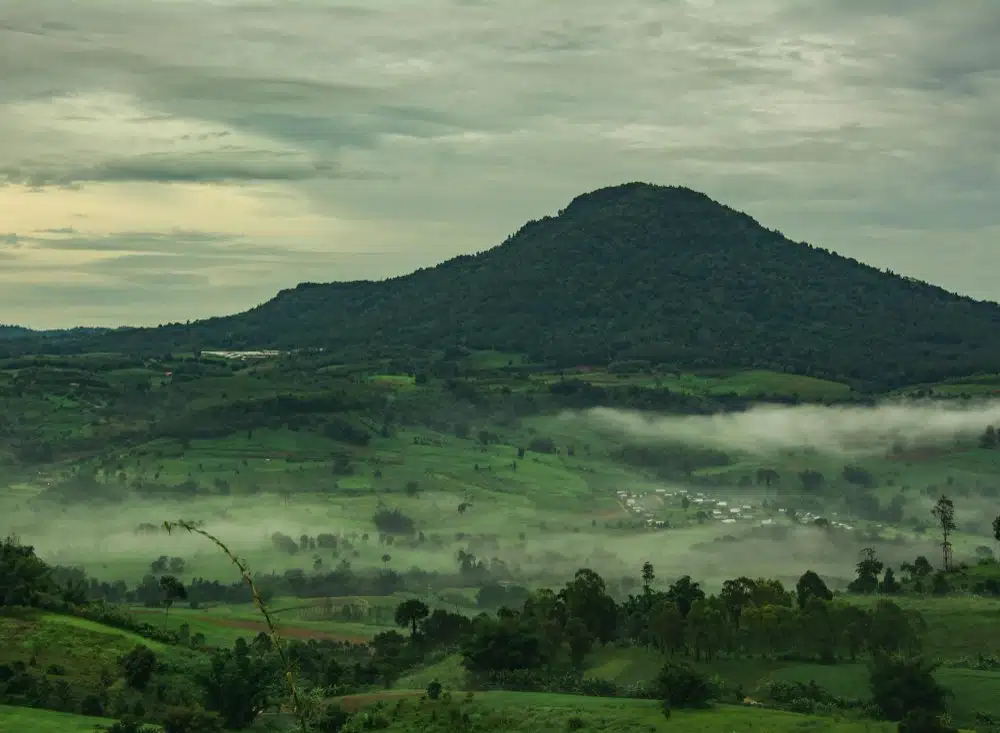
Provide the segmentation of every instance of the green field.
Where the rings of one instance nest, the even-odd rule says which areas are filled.
[[[695,733],[730,733],[734,731],[767,731],[775,733],[790,733],[806,731],[828,731],[832,733],[871,733],[894,730],[894,726],[866,721],[850,721],[734,706],[719,706],[707,711],[673,711],[668,721],[655,701],[599,698],[551,694],[499,692],[476,693],[471,700],[457,692],[451,702],[420,700],[418,691],[409,696],[398,692],[382,703],[383,709],[376,714],[390,723],[385,730],[412,733],[434,733],[451,731],[466,718],[477,730],[519,733],[535,733],[539,731],[584,730],[614,733],[679,730]],[[353,706],[376,704],[380,695],[346,701]]]
[[[108,719],[76,715],[47,710],[0,705],[0,731],[7,733],[93,733],[98,726],[108,726],[116,722]]]

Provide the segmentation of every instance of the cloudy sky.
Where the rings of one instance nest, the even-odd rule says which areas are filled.
[[[6,4],[0,19],[0,321],[35,326],[147,324],[240,311],[298,282],[385,277],[494,245],[529,219],[554,212],[583,191],[633,180],[691,186],[788,235],[981,298],[1000,300],[1000,43],[1000,3],[995,0],[106,0],[33,0]]]

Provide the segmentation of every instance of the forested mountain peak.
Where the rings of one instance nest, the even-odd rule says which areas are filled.
[[[975,301],[788,238],[690,188],[632,182],[577,195],[559,214],[528,222],[501,245],[390,280],[300,285],[245,313],[190,324],[112,333],[86,341],[90,347],[139,351],[183,348],[323,348],[355,356],[433,350],[455,345],[525,353],[538,360],[565,366],[603,364],[616,360],[644,360],[683,369],[758,368],[799,372],[886,387],[997,369],[1000,364],[1000,305]]]

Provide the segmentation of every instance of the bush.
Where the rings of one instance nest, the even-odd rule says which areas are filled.
[[[714,693],[711,683],[707,677],[686,664],[675,662],[668,662],[662,669],[657,678],[655,688],[661,699],[669,703],[671,708],[683,708],[704,707],[710,702]]]
[[[162,719],[163,733],[217,733],[223,729],[221,717],[215,713],[208,712],[199,708],[179,707],[172,707],[167,710]]]
[[[80,714],[85,716],[102,717],[104,714],[104,706],[99,696],[92,694],[87,694],[82,700],[80,704]]]
[[[157,729],[151,726],[147,726],[132,716],[127,716],[109,726],[102,729],[107,733],[158,733]]]
[[[958,729],[945,722],[942,717],[921,709],[916,709],[908,712],[897,726],[898,733],[958,733]]]
[[[344,727],[350,719],[350,715],[338,704],[328,704],[321,712],[315,722],[316,729],[321,733],[339,733]]]
[[[427,697],[432,700],[436,700],[440,697],[442,690],[442,686],[440,682],[435,680],[428,684],[426,691]]]
[[[145,689],[151,678],[156,666],[156,655],[149,648],[138,644],[132,651],[122,657],[121,666],[127,685],[132,688],[141,691]]]
[[[401,512],[399,508],[389,509],[383,506],[377,509],[373,517],[373,521],[377,529],[385,534],[408,535],[414,534],[415,530],[415,525],[412,519]]]

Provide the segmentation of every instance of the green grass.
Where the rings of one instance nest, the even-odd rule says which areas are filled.
[[[0,731],[7,733],[93,733],[98,726],[109,726],[116,721],[109,719],[84,716],[39,709],[0,705]]]
[[[903,595],[891,599],[903,608],[919,611],[928,625],[924,651],[931,659],[952,660],[979,654],[1000,655],[1000,636],[997,632],[1000,627],[1000,599],[954,596],[944,597]],[[871,605],[878,601],[878,597],[851,597],[851,601],[860,605]]]
[[[398,679],[394,686],[400,689],[425,689],[431,682],[436,680],[448,689],[462,689],[465,684],[465,670],[462,663],[462,657],[458,654],[451,654],[422,667]]]
[[[866,662],[850,663],[844,662],[832,665],[741,658],[737,659],[718,659],[711,663],[695,664],[704,673],[718,676],[730,683],[742,685],[747,694],[754,696],[763,684],[769,681],[804,682],[814,681],[832,695],[850,699],[868,699],[870,695],[868,684],[868,667]],[[951,712],[957,724],[972,726],[978,711],[1000,717],[1000,673],[942,666],[935,674],[940,683],[954,692]],[[665,661],[665,656],[653,650],[605,648],[594,652],[587,658],[586,676],[611,680],[621,685],[648,683],[654,679]],[[425,677],[414,675],[412,679],[422,681]]]
[[[260,613],[252,604],[218,605],[198,609],[173,608],[167,616],[160,610],[136,608],[132,611],[142,619],[154,625],[176,631],[186,624],[191,635],[202,633],[208,645],[231,645],[238,638],[250,639],[265,629]],[[295,598],[295,606],[282,611],[279,600],[271,604],[279,610],[273,613],[279,633],[290,638],[322,638],[363,642],[382,631],[397,628],[392,619],[392,609],[386,609],[382,624],[317,619],[318,604]],[[393,608],[403,599],[402,598],[382,597],[379,602]],[[335,599],[338,606],[351,599]]]
[[[687,733],[727,733],[757,731],[772,733],[809,733],[822,731],[833,733],[888,733],[894,730],[894,725],[865,721],[841,720],[739,706],[719,706],[703,711],[674,710],[668,721],[655,701],[533,693],[497,692],[476,693],[470,700],[457,691],[451,702],[423,700],[397,691],[388,695],[355,696],[349,701],[352,705],[377,703],[380,697],[385,699],[382,715],[390,722],[385,730],[412,733],[442,733],[456,730],[456,717],[460,722],[466,715],[470,732],[533,733],[570,730],[570,720],[577,720],[581,730],[608,733],[633,733],[639,731],[683,731]]]
[[[588,677],[610,680],[620,685],[647,683],[654,679],[664,665],[665,657],[660,653],[649,649],[635,648],[620,649],[607,647],[594,652],[588,657],[585,673]]]
[[[970,726],[975,724],[975,712],[985,712],[995,717],[1000,715],[1000,673],[983,671],[942,667],[934,674],[939,682],[954,693],[950,706],[950,711],[956,724]],[[868,686],[868,670],[866,664],[843,664],[831,665],[809,664],[794,664],[776,670],[766,679],[803,682],[814,681],[831,694],[842,697],[856,699],[866,699],[870,697]]]

